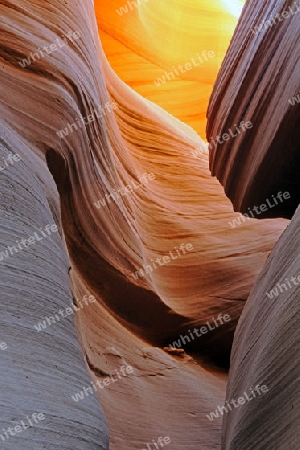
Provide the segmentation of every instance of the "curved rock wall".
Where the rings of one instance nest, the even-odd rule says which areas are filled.
[[[299,432],[299,335],[298,331],[300,283],[299,234],[300,209],[293,215],[300,202],[299,175],[299,94],[300,54],[299,27],[300,7],[294,2],[273,2],[262,4],[258,2],[247,2],[216,81],[209,105],[207,133],[210,140],[210,165],[212,172],[222,183],[236,210],[250,214],[256,204],[258,211],[257,218],[270,217],[285,217],[293,219],[271,253],[252,290],[238,323],[233,344],[225,405],[217,410],[223,417],[222,434],[222,449],[261,450],[274,448],[282,450],[298,448]],[[229,130],[242,122],[250,121],[251,127],[236,132],[236,136],[228,139]],[[290,194],[281,202],[279,192]]]
[[[300,232],[300,207],[272,252],[253,289],[244,309],[235,333],[226,398],[228,402],[244,397],[246,403],[234,408],[224,415],[222,449],[261,450],[272,448],[294,450],[298,449],[299,434],[300,406],[299,383],[300,376],[299,365],[300,342],[299,338],[300,260],[299,252]],[[250,393],[251,400],[247,400],[245,393]],[[254,388],[258,385],[258,391]],[[254,389],[252,394],[250,388]]]
[[[1,411],[0,430],[0,447],[6,450],[26,449],[39,450],[43,448],[51,450],[62,449],[108,449],[108,430],[104,414],[96,398],[88,397],[83,408],[74,402],[70,394],[77,390],[81,383],[89,384],[89,378],[75,330],[73,316],[62,318],[58,311],[72,308],[72,299],[68,284],[68,258],[65,251],[63,233],[60,223],[59,201],[56,188],[43,160],[32,151],[34,144],[29,142],[20,134],[14,131],[9,124],[9,110],[4,110],[7,121],[1,120],[1,162],[7,159],[11,153],[21,158],[1,171],[1,253],[0,358],[0,407]],[[44,328],[38,332],[39,324],[47,317]]]
[[[213,89],[208,110],[207,138],[212,143],[210,153],[210,167],[212,174],[216,176],[224,187],[226,194],[232,202],[236,211],[249,214],[249,210],[268,202],[273,206],[265,208],[257,214],[256,218],[277,217],[291,218],[300,202],[300,180],[299,176],[300,158],[298,149],[300,137],[300,83],[299,79],[300,63],[300,15],[298,2],[272,0],[263,4],[259,1],[247,1]],[[279,193],[288,192],[290,196],[276,205],[272,199]],[[246,128],[241,124],[250,121],[252,128]]]
[[[161,436],[169,436],[175,449],[198,448],[216,449],[220,444],[221,420],[211,424],[207,416],[215,404],[223,404],[226,374],[212,365],[212,361],[225,365],[230,351],[234,329],[253,284],[275,243],[287,226],[287,220],[244,221],[233,209],[220,184],[209,175],[207,146],[193,130],[135,92],[119,79],[108,63],[100,43],[92,2],[36,2],[6,0],[4,4],[3,45],[1,49],[3,124],[10,150],[26,158],[26,171],[14,164],[6,170],[2,183],[8,193],[18,183],[19,202],[27,206],[19,210],[20,220],[12,202],[9,222],[5,223],[1,252],[13,241],[31,232],[23,223],[39,229],[51,214],[61,232],[51,253],[44,254],[51,238],[37,243],[25,265],[16,253],[13,267],[2,262],[6,276],[12,278],[12,273],[35,270],[39,276],[30,279],[29,296],[38,291],[38,302],[32,302],[36,321],[70,305],[70,294],[67,285],[67,271],[76,314],[76,325],[79,339],[91,380],[87,378],[76,343],[71,320],[57,321],[39,333],[42,344],[38,357],[42,366],[35,365],[37,384],[27,386],[12,397],[12,411],[8,408],[5,415],[5,428],[19,405],[36,397],[47,398],[49,377],[56,392],[49,407],[54,425],[62,415],[73,426],[74,414],[78,420],[77,429],[72,431],[71,445],[107,448],[107,431],[101,409],[96,403],[96,393],[104,409],[111,432],[110,449],[139,449]],[[64,424],[58,439],[41,428],[41,436],[26,434],[31,449],[48,439],[50,448],[61,445],[69,435]],[[192,341],[190,331],[213,321],[219,314],[231,316],[229,322]],[[17,302],[8,321],[7,336],[11,341],[23,323],[31,340],[27,319],[12,328],[18,308]],[[8,359],[9,374],[2,375],[7,385],[14,386],[23,374],[16,373]],[[66,367],[44,368],[53,352],[63,356]],[[66,356],[59,345],[63,335],[70,342]],[[176,352],[174,343],[186,336],[185,341]],[[25,366],[25,378],[30,373],[33,361],[29,358],[30,364]],[[86,305],[82,302],[91,296],[97,300]],[[15,450],[19,441],[7,440]],[[23,288],[19,278],[16,283],[21,293]],[[22,257],[28,257],[27,249],[22,251]],[[18,346],[17,356],[23,353]],[[53,335],[51,341],[44,336]]]

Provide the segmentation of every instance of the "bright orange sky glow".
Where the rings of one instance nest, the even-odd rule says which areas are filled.
[[[206,112],[212,87],[234,31],[244,1],[236,0],[216,0],[208,2],[203,0],[143,0],[135,1],[115,0],[105,3],[99,0],[95,0],[95,9],[103,47],[108,60],[118,76],[141,95],[162,107],[170,113],[192,127],[205,139]]]

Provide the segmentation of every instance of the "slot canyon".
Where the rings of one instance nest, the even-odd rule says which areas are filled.
[[[1,184],[0,283],[1,288],[0,341],[0,449],[7,450],[211,450],[298,450],[300,431],[299,303],[300,299],[300,2],[287,0],[108,0],[1,0],[1,57],[0,178]]]

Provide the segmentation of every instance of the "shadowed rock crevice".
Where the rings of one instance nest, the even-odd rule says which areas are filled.
[[[4,141],[25,160],[3,172],[3,226],[2,249],[55,219],[60,232],[2,262],[5,275],[1,288],[8,300],[3,306],[2,318],[12,353],[6,353],[0,377],[8,387],[4,395],[4,429],[22,408],[22,415],[36,409],[48,412],[49,422],[33,432],[8,441],[9,450],[49,448],[108,450],[139,450],[158,436],[170,436],[174,450],[199,449],[216,450],[221,446],[221,416],[213,423],[206,416],[224,402],[227,372],[218,366],[226,367],[236,325],[253,287],[270,253],[288,224],[285,219],[240,221],[218,180],[210,175],[207,143],[193,130],[129,87],[142,81],[137,77],[148,77],[142,89],[150,95],[159,66],[165,70],[198,48],[199,17],[194,13],[203,7],[210,18],[208,36],[216,35],[215,47],[220,53],[206,68],[179,82],[181,95],[172,82],[161,95],[156,91],[158,103],[166,108],[180,99],[174,111],[191,124],[199,113],[202,129],[208,95],[237,19],[220,3],[205,7],[198,2],[189,12],[189,20],[179,32],[191,39],[172,63],[166,40],[160,52],[153,50],[143,27],[151,32],[161,20],[161,5],[174,6],[177,17],[186,17],[186,0],[170,2],[146,2],[123,29],[116,11],[122,0],[96,4],[97,25],[93,2],[83,0],[31,2],[4,0],[3,46],[13,51],[1,61]],[[239,158],[251,136],[236,139],[233,153],[226,147],[229,164],[224,159],[224,170],[231,181],[230,167],[235,169],[238,204],[256,198],[250,188],[269,156],[267,143],[287,138],[285,108],[281,117],[263,114],[266,101],[258,109],[256,101],[264,95],[254,92],[259,83],[264,86],[271,110],[281,111],[276,95],[272,101],[267,83],[280,59],[276,42],[270,54],[261,43],[252,49],[255,65],[245,84],[234,76],[221,81],[222,96],[213,107],[212,135],[222,128],[226,110],[232,109],[234,121],[246,117],[246,106],[252,103],[253,122],[262,124],[253,130],[250,157]],[[188,343],[183,353],[164,349],[193,327],[201,328],[220,314],[231,316],[228,323]],[[240,33],[249,32],[245,13],[252,10],[248,3],[228,54],[228,67],[246,72],[239,60],[248,49],[249,39],[244,39],[241,48]],[[70,30],[78,33],[78,39],[22,68],[18,55],[27,55],[43,45],[50,45]],[[76,312],[55,322],[38,332],[33,325],[72,305],[77,305]],[[247,366],[248,373],[240,372],[239,357],[236,352],[232,357],[234,390],[241,378],[252,381],[252,365]],[[132,372],[97,390],[94,386],[126,365],[131,365]],[[243,431],[234,415],[227,428],[229,435],[224,438],[229,447]],[[238,347],[248,365],[246,349],[252,337],[248,318],[244,324],[247,342],[243,342],[243,329]],[[287,28],[282,30],[283,41],[289,50],[295,39]],[[289,86],[292,71],[283,71],[277,86]],[[258,372],[270,355],[257,349]],[[108,61],[122,50],[125,59],[119,58],[115,72]],[[259,56],[264,58],[258,78],[252,87],[251,78],[259,68]],[[200,110],[192,89],[197,85],[201,90]],[[296,161],[290,150],[284,175]],[[141,66],[146,69],[148,59],[153,70],[135,70],[139,53]],[[83,307],[83,299],[94,295],[95,301]],[[111,433],[110,445],[106,422],[100,404],[105,412]],[[276,185],[267,177],[266,192]],[[128,85],[117,75],[128,73]],[[261,435],[256,435],[254,444],[262,445]],[[250,91],[245,105],[240,97]],[[248,433],[253,425],[243,420]],[[148,174],[154,175],[146,182],[140,181]],[[216,166],[223,159],[216,153]],[[257,332],[263,337],[264,323]],[[255,356],[248,359],[256,367]],[[265,153],[251,151],[261,147]],[[244,104],[235,110],[235,102]],[[254,170],[249,172],[250,160]]]
[[[300,28],[299,13],[276,22],[274,26],[263,27],[258,34],[254,34],[255,26],[265,23],[278,14],[290,11],[289,7],[296,7],[296,2],[272,1],[262,6],[257,0],[246,4],[213,89],[208,110],[207,138],[210,140],[228,133],[229,128],[237,136],[211,146],[210,157],[210,167],[212,174],[216,176],[222,184],[236,211],[247,214],[248,210],[272,200],[272,195],[279,193],[289,192],[290,198],[261,212],[257,219],[281,217],[291,218],[300,202],[300,179],[299,175],[300,161],[299,151],[300,131],[300,104],[296,97],[300,90],[299,76],[300,68],[300,43],[299,38]],[[243,122],[250,121],[253,127],[238,134],[235,126]]]

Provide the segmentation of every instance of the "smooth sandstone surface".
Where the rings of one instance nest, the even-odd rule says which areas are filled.
[[[229,1],[225,0],[209,2],[202,0],[139,0],[135,2],[123,0],[111,0],[107,2],[95,0],[95,10],[100,36],[106,56],[118,76],[129,86],[144,97],[152,101],[196,130],[202,139],[205,139],[206,112],[211,91],[237,22],[244,0]]]
[[[75,329],[73,316],[67,317],[39,332],[34,327],[40,320],[72,305],[72,299],[68,284],[68,259],[63,242],[63,233],[60,223],[59,201],[56,188],[43,160],[32,151],[32,145],[3,121],[1,123],[2,141],[0,145],[0,158],[8,156],[10,150],[20,155],[22,160],[1,172],[1,251],[8,246],[17,246],[17,251],[0,261],[1,285],[0,326],[1,338],[7,345],[6,350],[0,350],[0,407],[1,411],[0,428],[0,448],[7,450],[38,450],[81,449],[108,450],[108,428],[104,414],[96,398],[87,398],[84,405],[78,405],[71,399],[70,392],[76,391],[81,383],[89,384],[89,377]],[[31,419],[33,413],[42,413],[46,417],[30,428],[14,431],[14,426],[22,426],[21,421],[28,427],[27,415]],[[47,224],[58,224],[59,231],[43,238],[40,229],[44,230]],[[39,237],[34,244],[21,250],[16,243],[35,235]],[[6,430],[10,427],[14,435]]]
[[[56,246],[48,239],[14,257],[14,266],[1,262],[6,277],[14,280],[17,289],[23,292],[22,282],[29,284],[28,291],[36,321],[61,307],[65,308],[85,295],[95,295],[96,301],[76,313],[76,326],[85,362],[90,371],[91,381],[87,376],[70,318],[38,334],[43,343],[38,355],[43,364],[34,366],[38,381],[6,399],[16,417],[17,406],[30,400],[31,408],[44,406],[55,426],[63,415],[65,422],[59,437],[40,425],[38,436],[24,432],[30,448],[39,448],[44,439],[55,450],[71,435],[71,448],[108,448],[108,439],[104,416],[94,394],[90,392],[76,404],[70,396],[112,375],[123,366],[132,365],[133,373],[97,391],[111,431],[110,450],[140,449],[160,436],[170,436],[174,449],[219,449],[221,440],[221,419],[211,424],[205,415],[224,402],[226,375],[212,363],[226,365],[236,324],[252,287],[270,252],[288,224],[287,220],[249,220],[232,229],[229,222],[239,218],[219,183],[209,173],[207,144],[189,127],[134,91],[121,80],[111,67],[101,46],[92,2],[82,1],[63,3],[56,1],[30,3],[20,0],[17,7],[11,0],[4,3],[4,36],[1,95],[4,101],[3,128],[9,148],[26,159],[26,167],[14,165],[1,180],[7,194],[17,187],[8,222],[4,221],[1,250],[31,229],[44,226],[52,217],[61,232],[54,237]],[[190,344],[191,355],[172,356],[163,349],[195,326],[199,327],[219,314],[230,314],[232,321]],[[10,343],[23,326],[27,331],[29,343],[35,330],[29,330],[28,304],[15,304],[7,322]],[[70,30],[79,33],[79,38],[22,68],[18,62],[43,46],[52,44]],[[179,247],[182,243],[191,244],[193,250],[137,279],[132,275],[143,266]],[[153,173],[155,178],[126,195],[114,198],[115,191],[135,184],[143,173]],[[16,386],[21,375],[9,361],[10,374],[1,374],[6,385]],[[83,126],[80,118],[95,115],[95,111],[107,113]],[[46,408],[43,402],[51,383],[53,393]],[[24,367],[25,377],[33,370],[30,358]],[[66,353],[58,342],[65,338],[70,343]],[[35,282],[29,273],[34,270],[39,273],[39,282]],[[6,444],[17,450],[19,442],[11,439]],[[4,427],[8,427],[11,415],[7,408]],[[20,346],[13,350],[18,359],[23,353]],[[18,311],[21,320],[11,328]],[[55,358],[64,363],[53,369]],[[100,200],[105,200],[101,208],[94,205]],[[72,430],[74,415],[79,422]],[[63,139],[57,134],[66,128]],[[196,148],[198,153],[197,159],[191,154]],[[116,109],[106,107],[116,102]],[[31,354],[26,345],[25,354]]]
[[[295,2],[271,2],[263,5],[258,2],[247,2],[216,81],[208,110],[208,138],[225,133],[231,125],[247,119],[253,123],[253,128],[235,139],[217,146],[210,151],[210,165],[212,172],[221,181],[236,210],[244,212],[280,191],[290,191],[291,200],[282,202],[279,208],[269,209],[260,217],[292,217],[291,223],[280,238],[256,281],[244,308],[236,330],[233,344],[225,404],[228,410],[224,414],[222,426],[222,450],[234,450],[297,449],[299,445],[299,409],[300,395],[299,388],[300,372],[299,355],[300,347],[298,326],[299,318],[300,281],[299,236],[299,208],[294,212],[299,204],[299,104],[289,102],[299,91],[299,15],[289,16],[272,26],[264,27],[257,35],[251,32],[279,12],[290,11],[289,6],[295,7]],[[232,400],[242,399],[257,386],[266,386],[268,391],[237,407],[232,407]]]
[[[299,304],[300,296],[300,254],[299,250],[300,234],[300,209],[299,207],[289,226],[273,250],[253,289],[244,309],[237,328],[232,351],[231,364],[227,389],[226,400],[235,399],[243,395],[244,391],[259,384],[267,386],[268,392],[248,402],[225,415],[222,430],[222,449],[229,450],[237,448],[241,450],[261,450],[274,448],[282,450],[297,450],[299,446],[300,400],[300,392],[299,388],[300,372],[299,356],[300,348],[299,326],[300,312]],[[271,299],[266,293],[277,287],[278,295]],[[292,281],[293,276],[296,280]]]
[[[268,208],[262,214],[261,218],[280,217],[291,218],[300,202],[299,152],[300,130],[300,102],[292,101],[300,92],[299,72],[300,68],[300,21],[299,2],[271,1],[263,3],[257,0],[247,2],[244,9],[215,83],[207,112],[208,121],[207,128],[207,140],[227,132],[242,121],[250,121],[253,127],[235,138],[213,147],[210,153],[210,169],[224,187],[226,194],[232,202],[236,211],[247,213],[249,209],[256,205],[264,204],[279,192],[289,192],[290,198],[275,208]],[[269,20],[281,13],[280,19],[276,20],[274,26]],[[253,31],[257,26],[262,28],[256,35]]]

